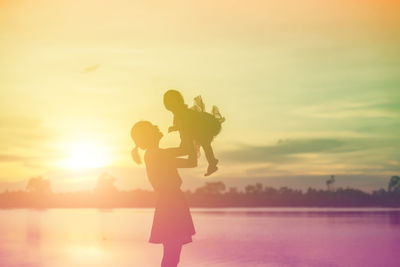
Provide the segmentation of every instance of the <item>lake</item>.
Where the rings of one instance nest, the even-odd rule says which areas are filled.
[[[233,208],[231,209],[191,209],[197,233],[193,238],[194,242],[184,246],[180,266],[215,266],[219,267],[270,266],[400,266],[400,209],[367,208],[359,209],[291,208]],[[31,267],[110,266],[116,267],[133,266],[158,266],[162,256],[162,245],[147,243],[151,226],[153,213],[153,209],[114,209],[110,210],[88,209],[51,209],[43,210],[9,209],[0,211],[0,267],[17,266]]]

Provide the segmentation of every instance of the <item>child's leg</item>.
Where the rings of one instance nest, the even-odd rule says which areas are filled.
[[[210,141],[202,145],[206,158],[209,164],[207,171],[204,176],[208,176],[218,170],[218,169],[217,165],[218,161],[215,157]]]
[[[182,246],[183,245],[178,242],[172,241],[171,242],[167,242],[163,243],[164,248],[163,257],[161,264],[161,267],[176,267],[179,263]]]
[[[207,160],[209,164],[210,165],[215,165],[219,162],[218,161],[215,157],[212,147],[210,142],[206,142],[208,143],[203,143],[202,146]]]

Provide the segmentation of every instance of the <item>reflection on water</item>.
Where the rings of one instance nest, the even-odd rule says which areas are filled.
[[[192,243],[184,246],[181,266],[400,266],[400,261],[396,251],[400,250],[400,211],[388,209],[346,209],[264,208],[242,209],[192,209],[197,232]],[[40,266],[57,267],[80,266],[159,266],[162,252],[162,246],[147,243],[153,213],[153,209],[121,209],[107,210],[85,209],[64,209],[32,210],[0,210],[0,266]]]

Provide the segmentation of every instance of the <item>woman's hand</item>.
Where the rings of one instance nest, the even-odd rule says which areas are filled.
[[[190,149],[184,153],[182,153],[182,148],[169,148],[164,150],[168,153],[168,157],[172,158],[173,165],[177,168],[192,168],[197,167],[197,154],[194,148]],[[178,157],[182,155],[188,155],[188,157],[186,158],[180,158]]]
[[[141,164],[141,160],[140,156],[138,152],[138,148],[136,146],[133,150],[132,148],[131,154],[132,158],[137,164]]]
[[[175,126],[170,126],[168,129],[168,133],[173,132],[178,130],[178,128],[174,125]]]
[[[196,157],[192,158],[190,156],[187,158],[175,158],[172,160],[175,167],[178,168],[193,168],[197,167],[197,159]]]

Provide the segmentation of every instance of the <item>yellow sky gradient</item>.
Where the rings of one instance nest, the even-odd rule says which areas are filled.
[[[129,137],[130,128],[135,121],[145,119],[157,123],[164,133],[172,120],[171,114],[162,107],[162,96],[165,90],[172,88],[180,90],[189,104],[196,95],[201,94],[209,108],[215,103],[227,118],[221,134],[215,141],[215,150],[221,160],[221,168],[214,179],[239,176],[262,177],[272,176],[345,174],[387,176],[399,171],[400,156],[398,152],[399,112],[398,106],[400,27],[400,5],[395,1],[216,1],[102,1],[27,0],[23,1],[0,1],[0,54],[0,121],[1,125],[0,146],[0,183],[24,181],[33,176],[44,175],[60,185],[81,184],[80,188],[90,187],[98,173],[106,169],[119,176],[143,175],[143,169],[134,165],[130,158],[132,143]],[[87,148],[85,153],[103,163],[105,169],[92,172],[70,168],[71,154],[79,154],[78,144]],[[178,144],[178,135],[166,136],[162,144],[166,146]],[[203,160],[201,167],[188,173],[201,178],[205,164]],[[136,182],[126,183],[123,187],[134,187]]]

